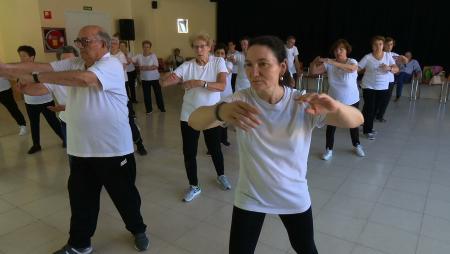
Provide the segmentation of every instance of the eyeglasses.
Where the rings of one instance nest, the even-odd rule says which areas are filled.
[[[205,44],[201,44],[203,45],[193,45],[193,48],[196,49],[202,49],[208,46]]]
[[[99,41],[102,39],[92,39],[82,38],[78,38],[74,40],[74,42],[75,46],[79,48],[83,48],[87,47],[90,43],[95,41]]]

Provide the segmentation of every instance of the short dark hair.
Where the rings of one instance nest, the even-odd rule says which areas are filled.
[[[297,40],[296,39],[293,35],[291,35],[287,37],[286,40],[287,41],[291,39]]]
[[[73,53],[77,58],[79,55],[77,49],[76,49],[72,46],[68,45],[70,46],[64,46],[58,49],[58,51],[56,53],[57,59],[60,60],[61,60],[61,55],[65,53]]]
[[[225,44],[223,43],[219,43],[215,46],[214,51],[216,51],[222,49],[226,52],[224,53],[227,54],[227,48]]]
[[[351,53],[352,49],[352,47],[347,40],[343,39],[337,39],[332,45],[330,49],[330,53],[333,55],[335,50],[341,45],[343,45],[347,52],[347,56],[348,55]]]
[[[283,41],[279,38],[275,36],[268,35],[266,36],[260,36],[250,40],[249,44],[249,48],[255,45],[267,46],[273,53],[277,59],[279,63],[280,63],[284,62],[287,57],[286,52],[286,50]]]
[[[371,39],[370,43],[372,46],[374,42],[379,40],[383,41],[383,44],[386,40],[384,36],[376,35],[377,36],[373,36]]]
[[[234,40],[230,40],[226,43],[229,44],[227,43],[232,43],[233,45],[237,45],[236,44]]]
[[[240,41],[241,41],[245,40],[250,41],[250,37],[248,36],[245,36],[241,37]]]
[[[151,48],[152,46],[152,44],[150,40],[146,40],[142,41],[142,46],[144,46],[146,44],[150,45]]]
[[[26,45],[21,45],[23,46],[19,46],[17,50],[18,54],[20,52],[24,52],[28,54],[29,57],[34,56],[32,57],[36,56],[36,52],[34,48],[30,46]]]
[[[386,37],[385,40],[385,42],[391,42],[392,41],[395,47],[395,39],[394,39],[391,37]]]

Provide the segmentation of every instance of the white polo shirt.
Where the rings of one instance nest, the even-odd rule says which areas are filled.
[[[0,92],[6,91],[7,90],[11,88],[11,86],[9,80],[2,77],[0,77]]]
[[[238,66],[235,64],[233,64],[232,72],[233,74],[237,74],[238,72]],[[227,57],[234,56],[234,57],[241,52],[237,51],[233,52],[235,53],[229,53],[228,52]]]
[[[128,63],[130,64],[127,64],[126,68],[126,72],[130,72],[135,71],[135,67],[133,63]],[[131,52],[128,52],[127,55],[127,57],[132,59],[133,55]]]
[[[228,71],[226,79],[226,85],[224,89],[220,94],[221,101],[233,94],[231,83],[232,74],[233,64],[232,62],[226,60],[226,66]]]
[[[313,129],[325,125],[325,115],[311,116],[305,112],[305,105],[298,105],[293,99],[300,95],[300,91],[284,86],[284,96],[277,104],[270,104],[260,98],[252,88],[239,91],[226,100],[231,101],[244,101],[258,108],[262,113],[258,116],[262,124],[247,132],[237,128],[237,138],[239,150],[239,177],[235,193],[234,205],[245,210],[273,214],[292,214],[305,212],[311,205],[311,201],[306,178],[308,157]]]
[[[347,105],[352,105],[360,100],[359,96],[359,92],[357,82],[357,77],[358,75],[356,70],[350,73],[342,69],[337,67],[332,64],[325,63],[324,65],[327,72],[329,86],[330,84],[328,94],[335,99]],[[352,64],[356,65],[358,64],[355,59],[347,58],[346,64]]]
[[[391,55],[391,56],[394,60],[394,62],[396,61],[395,58],[396,57],[400,55],[394,52],[385,52],[387,53]],[[395,78],[393,73],[392,72],[388,72],[390,73],[389,77],[390,75],[389,82],[391,83],[395,81]]]
[[[154,65],[159,66],[158,60],[155,54],[151,53],[150,55],[146,56],[142,55],[144,54],[139,54],[133,57],[132,61],[136,63],[140,66],[150,66]],[[160,78],[160,74],[158,70],[154,70],[140,71],[140,76],[141,80],[149,81],[153,80],[157,80]]]
[[[225,60],[221,57],[209,56],[209,60],[204,66],[198,65],[195,58],[180,65],[174,72],[182,81],[195,80],[201,80],[209,82],[216,82],[218,73],[229,73],[225,64]],[[182,109],[180,119],[182,121],[188,121],[190,114],[196,109],[201,106],[208,106],[213,105],[220,101],[220,92],[215,91],[211,91],[202,87],[197,87],[192,89],[186,90],[183,99]]]
[[[297,73],[296,72],[296,70],[294,62],[295,58],[295,57],[299,55],[299,52],[296,46],[291,47],[293,48],[289,48],[285,47],[287,56],[288,69],[291,74]]]
[[[43,84],[53,95],[56,99],[58,104],[62,105],[66,105],[67,95],[67,87],[65,86],[54,84],[43,83]],[[65,113],[65,111],[61,111],[60,113],[59,111],[59,117],[61,121],[66,122]]]
[[[115,58],[111,57],[109,53],[107,53],[93,65],[86,70],[93,72],[101,83],[101,89],[93,87],[67,87],[66,115],[68,147],[67,146],[67,154],[80,157],[113,157],[126,155],[134,152],[130,126],[129,125],[127,103],[128,99],[124,84],[125,80],[122,64]],[[79,58],[74,58],[61,61],[52,62],[51,65],[54,71],[85,70],[85,64],[83,59]]]
[[[390,80],[391,80],[390,73],[383,71],[380,67],[381,64],[389,65],[395,64],[395,62],[391,55],[383,52],[383,56],[379,61],[374,57],[372,53],[365,55],[358,64],[359,68],[365,69],[362,81],[361,86],[366,89],[380,90],[384,90],[388,89]]]

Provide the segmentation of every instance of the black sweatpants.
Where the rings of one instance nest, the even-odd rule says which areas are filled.
[[[327,125],[326,134],[326,148],[329,148],[327,149],[332,150],[334,145],[334,136],[336,129],[336,127],[331,125]],[[355,127],[357,128],[350,128],[350,134],[352,142],[352,144],[355,148],[359,143],[360,145],[359,136],[359,127]],[[359,102],[356,103],[350,106],[352,106],[358,109],[359,109]]]
[[[185,166],[188,179],[190,185],[198,186],[197,169],[196,155],[197,155],[198,142],[200,131],[197,131],[190,127],[186,121],[180,121],[183,144],[183,150]],[[224,162],[223,155],[221,149],[220,143],[221,127],[219,126],[217,127],[208,129],[203,131],[205,142],[208,150],[211,154],[212,159],[218,176],[223,175],[224,173]]]
[[[236,83],[237,73],[232,73],[231,81],[231,85],[233,93],[235,92],[235,87]]]
[[[128,81],[126,81],[126,85],[127,93],[129,98],[132,102],[136,102],[136,92],[135,87],[137,74],[136,70],[133,70],[135,71],[127,72]]]
[[[40,145],[40,114],[42,113],[50,126],[56,134],[60,137],[63,142],[64,138],[61,129],[61,124],[55,113],[47,108],[49,106],[55,106],[54,100],[48,103],[40,104],[29,104],[25,103],[26,108],[30,123],[32,137],[33,145],[38,146]]]
[[[143,221],[140,211],[141,201],[139,193],[135,185],[136,173],[136,168],[135,159],[133,154],[129,154],[123,156],[99,158],[95,157],[85,158],[81,157],[69,156],[70,172],[68,183],[68,187],[71,210],[70,233],[68,244],[76,248],[85,248],[91,245],[91,238],[95,233],[100,205],[100,192],[104,186],[121,216],[127,229],[133,234],[142,233],[146,231],[146,226]]]
[[[14,99],[12,90],[11,88],[0,92],[0,103],[4,105],[10,114],[15,120],[19,126],[25,126],[26,124],[25,118],[19,109]]]
[[[230,233],[229,252],[231,254],[253,254],[255,250],[266,214],[262,213],[244,210],[235,206],[233,209],[232,221]],[[295,214],[279,215],[279,216],[287,231],[292,248],[299,254],[318,254],[314,240],[312,209],[310,207],[308,210],[302,213]]]
[[[364,134],[371,133],[373,130],[373,124],[377,108],[380,108],[380,104],[382,104],[386,96],[386,92],[387,94],[389,89],[383,90],[363,89],[363,95],[364,103],[362,112],[364,117],[364,123],[363,132]]]
[[[152,80],[150,81],[146,80],[142,80],[142,84],[144,100],[146,110],[146,114],[152,112],[152,104],[151,91],[151,87],[153,87],[153,92],[154,90],[157,105],[160,111],[164,112],[165,110],[162,93],[161,91],[161,87],[159,83],[159,80]]]
[[[390,85],[389,86],[387,92],[386,91],[383,98],[375,110],[375,119],[382,120],[386,111],[392,96],[393,90],[395,83],[393,82],[388,84]]]

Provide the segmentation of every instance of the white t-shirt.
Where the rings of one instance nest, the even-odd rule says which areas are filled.
[[[49,92],[48,94],[37,96],[32,96],[24,94],[24,100],[26,104],[33,105],[38,105],[46,103],[53,101],[53,98]]]
[[[246,74],[245,67],[245,56],[243,53],[239,53],[235,55],[236,59],[236,64],[238,67],[238,71],[236,80],[235,91],[239,91],[245,89],[250,88],[250,82]]]
[[[229,61],[226,61],[226,66],[228,71],[226,79],[226,85],[224,91],[223,90],[220,94],[221,101],[233,94],[232,88],[231,85],[231,79],[232,75],[233,63]]]
[[[295,57],[299,55],[299,52],[296,46],[291,47],[293,48],[289,48],[285,47],[287,56],[288,69],[291,74],[297,73],[296,72],[296,70],[294,62],[295,58]]]
[[[11,88],[11,86],[9,80],[2,77],[0,77],[0,92],[6,91],[7,90]]]
[[[143,56],[142,54],[138,54],[131,59],[140,66],[149,66],[154,65],[159,66],[158,60],[155,54],[151,52],[151,54],[147,56]],[[157,69],[156,70],[146,71],[142,71],[141,69],[140,74],[141,80],[149,81],[153,80],[157,80],[161,77]]]
[[[225,60],[220,57],[210,56],[207,64],[203,66],[198,65],[195,58],[180,65],[174,72],[176,75],[184,81],[193,80],[201,80],[209,82],[216,82],[218,73],[229,73],[225,64]],[[184,95],[180,120],[187,122],[191,113],[200,106],[208,106],[213,105],[220,101],[220,92],[211,91],[201,87],[197,87],[192,89],[186,90]]]
[[[360,100],[359,96],[359,92],[357,82],[357,77],[358,75],[356,70],[350,73],[346,71],[331,64],[324,63],[324,65],[327,72],[329,85],[329,89],[328,94],[335,99],[347,105],[352,105]],[[356,65],[358,64],[355,59],[347,58],[347,64],[352,64]]]
[[[128,77],[126,69],[127,62],[128,63],[127,59],[124,53],[120,51],[119,50],[117,54],[111,54],[111,56],[116,58],[124,65],[126,66],[122,69],[124,70],[124,75],[125,81],[128,81]]]
[[[133,63],[128,63],[130,64],[127,64],[126,68],[126,72],[130,72],[135,71],[135,67]],[[133,58],[133,54],[130,52],[128,52],[127,55],[127,57],[132,59]]]
[[[238,68],[237,64],[233,64],[232,72],[233,74],[237,74],[238,72]],[[233,52],[235,53],[229,53],[228,52],[227,57],[234,56],[235,56],[241,52],[238,51]]]
[[[67,87],[65,86],[54,84],[43,83],[43,84],[53,95],[56,99],[58,104],[62,105],[66,105],[67,95]],[[59,111],[59,117],[61,121],[66,122],[65,113],[65,111],[61,111],[60,113]]]
[[[395,62],[391,55],[383,52],[383,56],[380,61],[373,57],[373,53],[366,54],[358,64],[359,68],[365,69],[364,75],[362,80],[361,87],[367,89],[380,90],[384,90],[388,89],[389,84],[390,80],[390,72],[384,72],[380,67],[381,64],[391,65],[396,63]]]
[[[304,212],[311,206],[311,202],[306,177],[308,156],[310,148],[311,138],[314,127],[322,127],[325,122],[325,115],[311,116],[305,112],[305,105],[298,105],[293,99],[299,96],[300,92],[292,88],[284,87],[284,96],[277,104],[270,104],[260,98],[252,88],[237,92],[226,100],[231,101],[241,100],[255,106],[262,112],[258,117],[263,122],[259,126],[247,132],[238,128],[236,133],[239,150],[239,162],[240,166],[238,183],[236,188],[234,205],[245,210],[273,214],[291,214]]]
[[[80,157],[111,157],[127,155],[134,152],[131,131],[129,124],[127,103],[128,99],[124,84],[124,77],[123,66],[117,59],[112,57],[107,53],[93,65],[86,70],[93,72],[101,83],[101,90],[94,87],[67,87],[66,115],[68,147],[67,146],[67,154]],[[74,58],[61,61],[52,62],[51,65],[54,71],[85,70],[85,62],[80,58]]]
[[[394,82],[395,80],[394,74],[391,72],[389,72],[390,79],[389,80],[390,83]],[[394,57],[396,57],[400,55],[394,52],[385,52],[387,53],[391,55],[391,56],[394,60],[395,61],[396,61]]]

